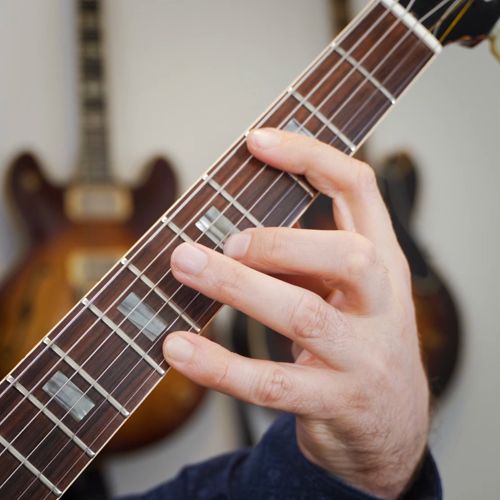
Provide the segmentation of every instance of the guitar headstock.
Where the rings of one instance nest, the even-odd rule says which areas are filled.
[[[470,46],[474,46],[489,36],[500,17],[500,0],[400,0],[401,5],[408,8],[422,24],[444,45],[455,42]]]

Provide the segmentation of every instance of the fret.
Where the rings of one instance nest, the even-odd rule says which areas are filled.
[[[442,46],[432,33],[425,28],[410,12],[407,12],[405,8],[395,0],[380,0],[384,5],[390,9],[395,16],[396,16],[412,31],[434,52],[438,53],[442,50]]]
[[[28,499],[35,498],[57,498],[50,488],[43,483],[31,472],[3,446],[0,443],[0,498],[10,499],[17,498],[24,498]]]
[[[73,432],[49,410],[21,384],[15,380],[12,376],[8,376],[6,380],[14,387],[37,408],[55,424],[59,428],[85,453],[90,457],[94,457],[96,453],[88,446]]]
[[[287,175],[293,179],[308,195],[312,197],[317,196],[314,192],[309,186],[307,182],[304,177],[300,176],[298,176],[292,173],[286,172],[285,175]]]
[[[24,457],[46,477],[61,490],[68,486],[81,466],[88,463],[93,457],[82,449],[81,443],[78,444],[62,430],[61,425],[56,425],[51,418],[29,399],[24,396],[19,390],[10,385],[11,391],[6,399],[0,402],[2,420],[0,424],[0,436],[9,443]],[[4,418],[15,411],[15,419]],[[24,387],[29,391],[26,383],[18,382]],[[58,456],[59,452],[64,449],[64,456]],[[83,443],[88,443],[78,436]],[[45,403],[37,398],[42,405]],[[61,418],[57,419],[62,423]],[[52,412],[56,418],[56,413]]]
[[[179,237],[183,240],[183,241],[192,243],[193,239],[184,232],[174,223],[167,217],[163,216],[160,221],[173,231]]]
[[[81,307],[77,321],[71,323],[61,332],[49,335],[49,339],[53,341],[61,350],[69,354],[74,362],[79,366],[83,367],[85,371],[92,379],[97,381],[103,389],[120,403],[127,411],[131,411],[140,399],[140,395],[135,393],[145,384],[152,384],[161,379],[161,372],[165,372],[160,363],[166,365],[165,361],[153,360],[151,354],[140,347],[138,343],[125,333],[122,327],[117,331],[117,321],[111,321],[108,315],[101,316],[101,311],[92,311],[87,307]],[[105,411],[122,419],[122,415],[94,389],[89,395],[91,399],[102,406],[102,401],[106,401]],[[84,393],[87,383],[80,375],[77,385]],[[46,359],[49,354],[57,359],[59,368],[63,363],[56,354],[49,351],[42,356]],[[69,377],[74,371],[68,366],[69,375],[64,373]],[[142,353],[148,353],[147,358]]]
[[[297,101],[307,109],[322,122],[325,127],[329,129],[332,133],[339,137],[344,144],[348,146],[352,153],[356,150],[356,145],[339,129],[318,109],[303,97],[300,93],[296,91],[292,91],[291,95],[297,99]]]
[[[169,298],[169,304],[175,303],[176,308],[189,318],[189,323],[185,322],[182,317],[178,319],[185,324],[185,328],[178,324],[169,327],[169,331],[190,329],[190,324],[194,323],[197,329],[201,329],[206,325],[220,305],[216,304],[210,299],[200,294],[196,291],[179,283],[170,272],[170,256],[176,246],[180,243],[172,232],[165,230],[159,233],[153,242],[150,242],[144,250],[139,252],[130,260],[137,271],[147,278],[151,283],[155,284],[155,289],[159,292],[154,295]],[[158,355],[162,356],[161,345],[158,349]],[[206,238],[213,248],[215,244]],[[154,300],[151,296],[147,300]],[[155,263],[150,264],[153,258]],[[145,296],[143,292],[139,296]]]
[[[278,109],[263,120],[261,126],[266,127],[276,127],[285,130],[291,126],[290,124],[295,122],[301,125],[303,129],[307,130],[309,134],[326,143],[331,143],[335,136],[325,125],[324,121],[322,121],[303,105],[292,95],[297,89],[291,85],[286,92],[286,99],[283,99]],[[292,174],[288,174],[297,182],[312,196],[316,196],[316,192],[303,176],[299,176]]]
[[[262,223],[258,220],[242,205],[218,183],[209,176],[210,175],[205,174],[201,179],[205,182],[218,192],[233,206],[246,218],[256,227],[262,227]]]
[[[58,497],[62,495],[63,491],[62,491],[54,484],[36,467],[13,446],[6,440],[0,435],[0,444],[6,448],[10,454],[16,458],[20,463],[23,466],[28,470],[42,483],[49,489]]]
[[[24,387],[83,442],[90,446],[94,450],[98,450],[112,434],[113,428],[96,435],[110,422],[115,422],[115,430],[124,420],[124,416],[117,411],[111,404],[109,400],[104,397],[78,372],[64,360],[59,357],[52,349],[48,350],[46,344],[41,344],[30,357],[33,361],[29,369],[24,373],[19,374],[13,373],[12,377]],[[78,422],[42,388],[56,371],[61,371],[90,399],[94,402],[94,406],[84,419]],[[14,402],[2,407],[2,416],[6,417],[12,412],[27,411],[22,408],[16,408]],[[36,379],[32,379],[34,375],[38,375]],[[18,429],[25,426],[19,424]]]
[[[125,408],[94,379],[64,351],[57,346],[57,345],[47,337],[43,339],[44,344],[48,346],[77,373],[94,389],[118,411],[125,417],[129,417],[130,412]]]
[[[102,311],[86,299],[82,299],[82,303],[116,334],[123,340],[145,361],[156,371],[161,375],[165,375],[165,370],[157,363],[139,346],[113,321]]]
[[[208,235],[198,223],[206,214],[208,210],[212,207],[216,209],[239,231],[256,226],[247,218],[219,192],[207,183],[202,180],[199,183],[200,188],[196,195],[196,202],[198,209],[193,210],[185,209],[170,217],[169,220],[182,229],[183,233],[187,234],[192,240],[213,248],[217,245]],[[230,235],[228,231],[224,236],[226,238]],[[260,219],[254,214],[254,218]],[[239,199],[241,205],[244,205]]]
[[[194,330],[198,332],[202,329],[183,309],[173,298],[162,290],[132,262],[123,257],[121,261],[123,267],[113,283],[112,289],[120,290],[119,295],[107,293],[100,294],[98,287],[90,300],[113,321],[136,343],[160,365],[165,363],[159,337],[156,332],[160,322],[165,325],[164,331],[160,332],[163,339],[169,332],[176,330]],[[154,312],[155,316],[151,318],[155,325],[148,330],[141,330],[124,311],[127,307],[123,304],[131,293],[139,298],[146,308]],[[145,254],[146,261],[137,260],[136,263],[141,266],[148,267],[154,256]],[[160,276],[170,274],[169,265],[157,270]],[[176,238],[169,229],[163,229],[162,233],[170,242],[169,237]],[[181,285],[177,282],[176,289]],[[151,336],[155,337],[152,341]]]
[[[129,269],[147,285],[162,301],[190,326],[190,329],[192,329],[197,333],[201,332],[201,328],[196,323],[188,314],[181,310],[181,308],[177,306],[175,302],[158,288],[155,284],[136,267],[132,264],[129,264]]]
[[[339,46],[334,45],[333,46],[335,51],[341,55],[343,59],[344,59],[350,64],[358,71],[378,89],[389,100],[391,104],[395,104],[396,98],[365,68],[363,66],[359,61],[357,61],[353,58],[345,51]]]
[[[250,155],[244,143],[236,149],[231,158],[224,162],[223,166],[214,172],[210,171],[205,175],[219,185],[223,186],[225,191],[231,196],[262,225],[269,226],[275,225],[282,221],[279,217],[268,217],[272,210],[282,210],[276,206],[279,200],[283,200],[283,196],[293,186],[297,187],[292,194],[300,198],[305,191],[311,199],[316,193],[303,176],[295,176],[300,178],[301,182],[299,183],[289,176],[269,167]],[[289,109],[294,109],[290,98],[286,104]],[[287,203],[293,204],[293,196],[287,199]],[[240,224],[236,224],[240,230],[244,229]],[[266,223],[262,222],[267,216]],[[303,187],[305,183],[307,190]]]
[[[383,5],[379,3],[369,16],[365,17],[339,44],[344,51],[349,52],[354,59],[362,62],[363,66],[395,97],[399,97],[406,87],[431,59],[435,56],[435,52],[404,23]],[[358,39],[365,33],[366,37],[361,44],[356,46]],[[369,30],[375,20],[381,18],[372,30]]]

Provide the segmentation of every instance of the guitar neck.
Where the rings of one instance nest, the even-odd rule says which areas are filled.
[[[162,355],[161,343],[169,332],[184,329],[198,334],[220,307],[218,303],[177,282],[170,273],[170,256],[175,247],[183,241],[195,241],[220,251],[229,234],[252,227],[271,226],[291,226],[318,194],[305,178],[282,173],[267,166],[250,155],[243,135],[137,243],[90,292],[11,373],[0,385],[0,496],[7,498],[58,496],[66,489],[161,379],[168,369]],[[353,154],[385,113],[441,48],[435,38],[398,4],[384,0],[367,7],[350,25],[274,103],[251,127],[271,126],[312,136],[349,154]]]
[[[80,122],[80,148],[78,180],[85,182],[105,182],[110,180],[109,165],[107,122],[106,109],[107,111],[105,80],[104,53],[104,40],[102,26],[102,6],[98,0],[76,0],[79,72]]]

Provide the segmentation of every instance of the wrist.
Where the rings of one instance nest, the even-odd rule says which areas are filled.
[[[309,434],[298,424],[296,429],[297,443],[298,448],[306,460],[319,467],[331,476],[368,495],[378,498],[390,499],[401,498],[412,486],[415,480],[419,475],[426,456],[426,443],[425,438],[421,444],[408,455],[402,456],[401,451],[371,454],[364,450],[358,452],[338,441],[334,444],[332,438],[328,438],[328,449],[323,449],[321,445],[312,441]]]

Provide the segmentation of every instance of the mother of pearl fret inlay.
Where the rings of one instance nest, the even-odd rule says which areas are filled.
[[[82,303],[111,329],[113,333],[117,334],[120,338],[126,342],[126,344],[138,353],[142,359],[161,375],[166,374],[165,370],[159,365],[138,345],[112,320],[102,311],[87,299],[82,299]]]
[[[124,407],[112,396],[89,374],[65,352],[47,337],[42,340],[49,347],[62,359],[95,390],[117,410],[125,417],[129,417],[130,412]]]
[[[193,330],[198,333],[201,332],[201,329],[197,323],[184,311],[175,303],[171,297],[169,297],[135,266],[127,261],[127,259],[122,259],[121,262],[124,265],[155,293],[156,295],[164,301],[165,305],[167,305],[180,317],[187,323],[188,323]]]
[[[59,419],[40,401],[32,394],[20,383],[11,376],[7,376],[7,381],[14,387],[39,410],[50,420],[83,451],[89,456],[92,457],[97,454],[80,439]]]
[[[4,446],[9,452],[13,456],[19,461],[21,465],[27,469],[58,497],[64,493],[55,485],[36,467],[25,457],[11,444],[4,438],[0,434],[0,444]]]
[[[233,234],[239,232],[238,228],[214,206],[212,206],[207,211],[196,223],[196,227],[217,245],[222,245],[223,241]]]
[[[166,330],[167,325],[157,313],[140,299],[134,292],[128,294],[124,300],[118,305],[117,309],[131,322],[138,328],[140,332],[153,342]]]
[[[43,390],[50,396],[78,422],[82,420],[90,411],[96,405],[63,373],[58,371],[43,385]]]
[[[299,134],[310,137],[314,137],[314,134],[309,131],[305,126],[300,123],[294,118],[288,122],[284,128],[285,131],[289,131],[290,132]]]

